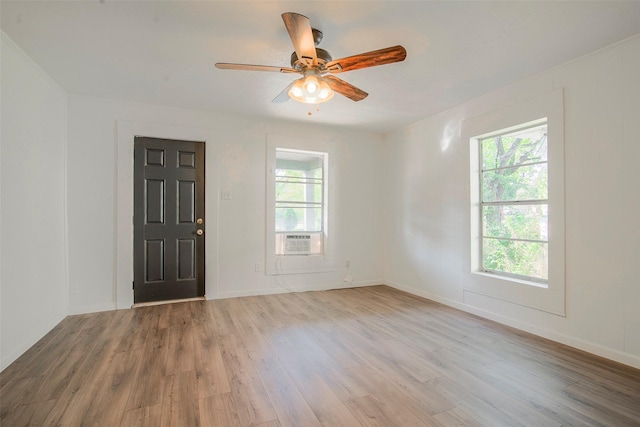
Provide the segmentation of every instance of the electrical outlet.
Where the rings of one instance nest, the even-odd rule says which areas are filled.
[[[231,200],[232,198],[232,191],[230,190],[221,190],[220,196],[221,200]]]

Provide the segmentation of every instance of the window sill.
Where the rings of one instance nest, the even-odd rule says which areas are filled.
[[[529,280],[519,279],[515,277],[503,276],[502,274],[490,273],[486,271],[475,271],[471,273],[476,275],[481,276],[489,277],[493,279],[504,280],[504,281],[518,283],[522,285],[533,286],[537,288],[549,289],[549,285],[545,283],[535,282]]]
[[[491,278],[515,283],[544,289],[548,289],[548,284],[520,279],[513,277],[482,271],[471,272],[473,274]]]

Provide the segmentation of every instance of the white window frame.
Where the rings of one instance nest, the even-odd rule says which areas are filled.
[[[334,254],[335,250],[334,245],[335,239],[332,235],[335,227],[335,193],[333,189],[335,181],[335,142],[315,138],[305,135],[298,137],[284,135],[268,134],[266,146],[266,176],[265,183],[266,187],[265,262],[265,272],[269,275],[319,273],[335,271]],[[299,256],[276,255],[275,250],[276,233],[275,228],[275,185],[276,149],[283,149],[313,152],[326,154],[324,169],[324,204],[323,227],[323,254]]]
[[[563,90],[558,89],[541,96],[514,104],[509,107],[465,120],[462,124],[461,141],[468,141],[470,165],[469,194],[470,194],[469,219],[470,227],[468,261],[471,275],[463,291],[474,293],[555,314],[565,317],[565,238],[564,185],[564,135]],[[480,224],[481,213],[480,192],[480,152],[478,148],[479,140],[487,136],[521,128],[525,125],[539,123],[545,120],[547,124],[548,144],[548,210],[549,214],[548,279],[545,286],[539,282],[481,270],[480,246],[482,238]]]
[[[326,227],[326,217],[327,197],[326,176],[328,160],[328,154],[322,152],[302,150],[294,150],[280,147],[276,147],[276,162],[278,152],[283,152],[309,154],[321,159],[322,165],[322,176],[321,187],[322,199],[319,204],[321,211],[321,231],[315,231],[308,230],[298,231],[276,231],[276,240],[280,240],[284,244],[284,236],[289,235],[311,235],[312,246],[317,243],[320,247],[320,251],[311,253],[310,255],[324,255],[324,231]],[[277,256],[302,256],[297,254],[276,253]],[[286,201],[280,200],[279,202],[295,204],[299,204],[302,202],[294,201]],[[274,175],[274,185],[277,181],[278,177]]]
[[[547,287],[548,280],[546,279],[522,275],[511,272],[488,269],[483,264],[484,255],[483,250],[484,246],[483,241],[488,237],[483,234],[484,227],[483,207],[487,206],[507,206],[530,205],[549,205],[548,196],[546,199],[526,200],[493,201],[487,202],[483,201],[483,173],[489,171],[496,170],[491,168],[483,169],[483,160],[482,143],[484,140],[528,130],[543,126],[547,127],[547,119],[545,118],[526,123],[507,129],[500,129],[485,135],[480,135],[472,138],[475,142],[478,153],[478,168],[479,172],[478,183],[479,222],[478,227],[479,238],[478,259],[479,271],[487,273],[519,280],[527,284],[538,286]],[[513,169],[532,165],[534,163],[526,163],[518,166],[508,167]],[[527,241],[527,239],[513,238],[507,240],[520,241]],[[548,160],[537,162],[536,163],[544,163],[548,165]],[[548,245],[548,237],[547,240],[540,240]],[[547,187],[548,185],[548,174],[547,176]]]

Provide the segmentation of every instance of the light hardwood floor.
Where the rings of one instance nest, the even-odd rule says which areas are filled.
[[[0,374],[1,426],[53,425],[142,426],[424,426],[563,426],[640,426],[640,371],[596,357],[384,286],[364,288],[251,297],[212,301],[199,301],[67,317],[44,338]]]

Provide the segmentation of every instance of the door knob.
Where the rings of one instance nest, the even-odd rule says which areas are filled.
[[[197,229],[196,232],[196,233],[198,236],[202,236],[204,233],[205,232],[201,229]]]

